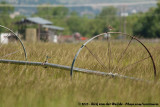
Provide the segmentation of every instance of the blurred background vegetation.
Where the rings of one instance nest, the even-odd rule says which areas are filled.
[[[49,20],[53,22],[54,25],[60,26],[65,28],[63,35],[70,35],[74,33],[75,32],[80,32],[83,36],[87,37],[91,37],[100,33],[108,31],[107,30],[107,26],[111,25],[114,29],[114,31],[119,31],[130,34],[145,38],[156,38],[160,37],[160,28],[159,24],[160,20],[160,3],[158,2],[156,7],[150,8],[148,12],[142,13],[143,12],[132,14],[127,16],[123,16],[119,14],[117,8],[111,6],[105,7],[101,10],[102,11],[94,16],[93,16],[89,14],[80,15],[75,11],[71,11],[66,7],[60,6],[62,7],[51,7],[53,6],[44,7],[40,5],[37,9],[36,13],[35,13],[30,16],[38,16]],[[20,14],[14,18],[9,17],[11,13],[15,12],[15,8],[11,5],[6,5],[8,6],[0,7],[0,24],[8,27],[16,31],[18,27],[14,25],[14,22],[26,17],[26,16]],[[0,5],[7,4],[6,2],[1,2]]]

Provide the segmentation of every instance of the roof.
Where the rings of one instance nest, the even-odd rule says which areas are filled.
[[[25,19],[27,20],[34,23],[44,25],[48,24],[52,24],[53,23],[45,19],[38,17],[30,17]]]
[[[64,28],[56,26],[50,25],[43,25],[44,28],[47,28],[55,30],[64,30]]]

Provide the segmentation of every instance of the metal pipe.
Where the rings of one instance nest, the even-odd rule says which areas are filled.
[[[51,67],[55,68],[59,68],[67,70],[70,70],[71,67],[62,65],[54,64],[48,63],[38,62],[24,61],[12,60],[0,59],[0,63],[7,63],[12,64],[25,65],[38,66]]]
[[[37,62],[25,61],[11,60],[0,59],[0,63],[7,63],[12,64],[25,65],[36,66],[40,66],[49,67],[62,69],[66,70],[70,70],[71,68],[70,66],[66,66],[62,65],[49,63]],[[121,75],[117,73],[111,73],[96,71],[85,69],[79,68],[75,68],[74,66],[73,70],[77,72],[85,73],[90,74],[94,74],[104,76],[119,77],[121,78],[134,80],[139,81],[150,83],[151,81],[141,79],[133,77],[132,77]]]

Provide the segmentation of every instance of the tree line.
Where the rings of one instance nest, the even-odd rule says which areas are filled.
[[[94,17],[89,14],[80,15],[75,11],[70,11],[68,8],[64,7],[37,7],[37,12],[32,15],[33,16],[38,16],[49,20],[53,22],[53,24],[57,26],[64,27],[65,29],[63,33],[63,34],[68,35],[70,35],[76,32],[78,32],[82,35],[87,37],[91,37],[98,34],[105,32],[109,31],[108,30],[107,26],[111,26],[114,28],[113,31],[119,31],[124,32],[146,38],[156,38],[160,37],[160,28],[159,24],[160,20],[160,3],[157,3],[157,7],[152,8],[148,11],[145,13],[138,13],[130,15],[126,17],[121,17],[121,16],[117,14],[117,8],[111,6],[109,7],[104,7],[101,11],[100,13],[95,16]],[[8,16],[13,12],[14,12],[14,7],[12,6],[8,6],[10,7],[0,7],[0,14],[1,18],[0,19],[0,24],[9,27],[13,27],[14,30],[17,30],[17,27],[12,24],[16,21],[21,20],[21,18],[25,18],[26,17],[22,15],[20,16],[15,17],[17,18],[12,19]],[[5,4],[5,2],[1,2],[1,4]]]

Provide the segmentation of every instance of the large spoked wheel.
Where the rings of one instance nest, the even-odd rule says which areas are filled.
[[[72,76],[73,74],[74,66],[79,68],[83,68],[89,70],[105,72],[110,73],[115,73],[119,75],[122,75],[144,79],[152,79],[157,76],[156,75],[156,67],[152,56],[150,52],[147,48],[140,40],[133,36],[119,32],[106,32],[108,33],[103,33],[93,37],[83,44],[76,54],[74,58],[71,66],[71,70],[70,75]],[[116,37],[121,37],[121,39],[113,39]],[[104,38],[100,40],[99,41],[100,38]]]
[[[0,25],[0,59],[3,60],[1,59],[6,60],[27,60],[27,56],[25,48],[21,40],[17,35],[17,34],[13,32],[13,31],[8,28],[4,26]]]

